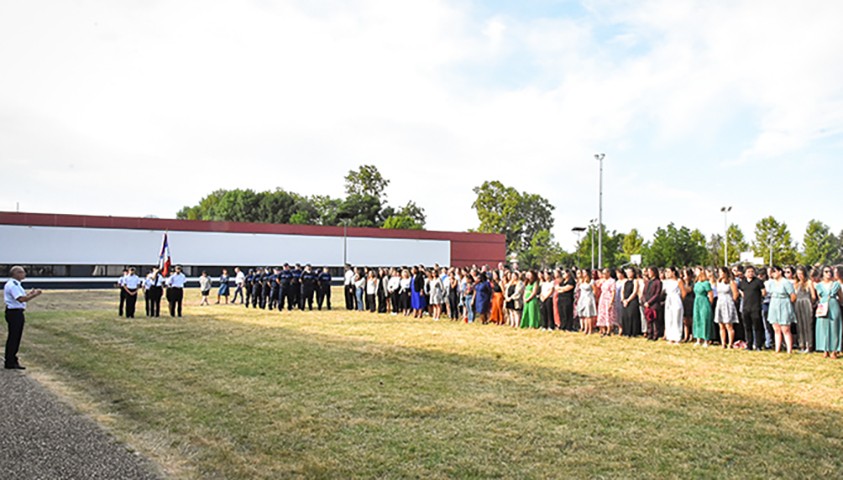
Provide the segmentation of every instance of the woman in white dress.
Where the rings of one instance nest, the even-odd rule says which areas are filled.
[[[683,324],[684,312],[683,299],[685,292],[683,281],[677,278],[676,270],[672,267],[666,267],[664,270],[665,279],[662,283],[663,291],[665,295],[665,338],[669,343],[677,345],[683,340],[684,336],[684,322]]]
[[[435,270],[431,270],[428,274],[428,281],[427,286],[428,296],[431,307],[431,315],[434,321],[439,321],[441,314],[441,305],[444,300],[444,287],[440,279]]]
[[[725,348],[730,348],[734,342],[734,324],[738,323],[738,317],[735,302],[738,297],[738,292],[737,287],[731,276],[729,268],[724,266],[719,268],[718,273],[719,277],[716,286],[717,297],[715,311],[715,323],[719,325],[721,345]]]
[[[596,301],[591,275],[588,269],[584,269],[579,271],[580,281],[578,286],[580,293],[579,299],[577,305],[577,310],[579,318],[584,327],[584,333],[587,335],[592,333],[595,325],[595,319],[597,315]]]

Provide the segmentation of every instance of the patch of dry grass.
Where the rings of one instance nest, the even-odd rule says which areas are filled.
[[[235,306],[187,307],[183,319],[119,319],[116,315],[116,293],[110,292],[49,292],[31,306],[24,343],[25,359],[85,396],[89,414],[104,415],[110,427],[139,450],[159,461],[172,476],[188,478],[375,477],[398,478],[511,478],[586,477],[641,478],[843,476],[843,364],[812,356],[790,356],[648,343],[643,340],[521,330],[352,312],[264,312]],[[198,304],[198,293],[190,292],[190,301]]]

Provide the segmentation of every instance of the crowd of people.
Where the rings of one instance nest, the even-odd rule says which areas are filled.
[[[774,266],[758,269],[752,266],[675,268],[635,267],[595,270],[573,268],[522,272],[499,263],[498,268],[481,267],[463,268],[418,265],[413,267],[371,268],[344,266],[343,287],[346,309],[408,316],[459,321],[552,331],[575,331],[606,336],[644,337],[651,341],[664,340],[672,344],[689,343],[705,348],[716,343],[723,348],[809,352],[819,351],[834,359],[843,348],[843,318],[841,314],[843,267]],[[315,297],[317,309],[331,309],[331,276],[328,269],[286,264],[282,267],[243,271],[236,267],[232,278],[225,268],[219,278],[216,303],[228,303],[233,282],[233,302],[260,309],[312,310]],[[142,280],[129,268],[118,282],[121,292],[119,314],[133,319],[138,292],[145,294],[147,316],[159,316],[162,291],[166,289],[170,316],[181,316],[185,278],[179,266],[166,278],[155,268]],[[199,278],[202,305],[208,305],[213,282],[204,271]]]
[[[733,349],[814,352],[823,352],[825,357],[837,358],[843,342],[843,332],[841,312],[843,267],[766,267],[740,266],[713,268],[639,268],[632,266],[604,270],[568,269],[518,271],[499,264],[497,270],[486,267],[456,268],[415,266],[407,268],[346,268],[344,283],[346,308],[440,320],[443,315],[450,320],[554,331],[574,331],[605,336],[643,337],[651,341],[663,340],[675,345],[689,343],[704,348],[714,344]]]

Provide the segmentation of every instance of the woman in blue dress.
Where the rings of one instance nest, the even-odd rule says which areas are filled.
[[[477,282],[474,286],[474,290],[475,294],[474,298],[475,312],[475,318],[479,318],[483,324],[487,324],[491,305],[492,289],[485,272],[481,272]]]
[[[815,350],[824,352],[824,358],[836,359],[841,349],[841,310],[840,306],[841,294],[841,286],[839,282],[834,280],[834,273],[831,267],[823,267],[822,272],[822,280],[814,285],[820,305],[825,304],[827,311],[825,315],[818,314],[816,319],[815,332],[816,341]],[[839,276],[843,273],[838,268],[837,275]]]
[[[425,277],[423,269],[414,266],[412,270],[411,295],[411,306],[414,312],[414,318],[422,318],[427,305],[426,297],[424,292],[425,288]]]
[[[219,279],[219,284],[218,297],[216,303],[219,304],[221,297],[225,297],[225,304],[229,304],[229,277],[227,269],[223,269],[222,274]]]
[[[771,279],[766,282],[765,287],[766,291],[769,292],[771,297],[767,320],[774,327],[775,339],[775,350],[778,354],[781,350],[783,336],[786,344],[787,353],[792,353],[793,340],[791,330],[791,325],[796,323],[796,319],[793,304],[796,300],[796,293],[792,283],[788,280],[783,278],[781,268],[777,266],[772,266],[770,270]]]

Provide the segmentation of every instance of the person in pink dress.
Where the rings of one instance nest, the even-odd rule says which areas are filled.
[[[609,269],[602,270],[602,281],[600,287],[600,293],[598,306],[597,325],[602,336],[607,336],[611,335],[612,329],[616,323],[615,298],[616,283],[613,277],[613,272]]]

